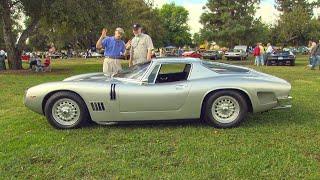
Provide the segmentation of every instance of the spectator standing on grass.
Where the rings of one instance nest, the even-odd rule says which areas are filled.
[[[272,47],[271,43],[268,43],[267,45],[266,56],[265,54],[265,59],[264,64],[267,60],[268,56],[272,54],[274,51],[273,47]]]
[[[104,48],[104,55],[105,57],[103,65],[103,71],[106,75],[111,76],[115,74],[119,71],[122,70],[121,63],[121,59],[120,59],[125,53],[126,46],[123,40],[121,40],[122,37],[125,31],[121,28],[116,28],[115,33],[114,31],[114,36],[107,36],[107,30],[105,27],[102,31],[101,36],[97,42],[96,45],[96,49],[100,49]]]
[[[128,41],[126,48],[129,49],[130,49],[130,56],[129,63],[129,67],[136,64],[143,63],[150,61],[151,61],[152,57],[152,51],[154,48],[152,40],[150,36],[146,34],[142,33],[142,26],[139,24],[134,24],[133,27],[133,31],[134,37],[133,39]]]
[[[260,53],[260,60],[262,67],[264,65],[265,57],[265,51],[262,43],[259,43]]]
[[[314,50],[313,58],[312,63],[311,70],[315,70],[315,68],[318,64],[319,66],[320,58],[320,43],[319,43]],[[319,69],[320,71],[320,66]]]
[[[311,67],[313,63],[313,61],[317,60],[316,59],[316,55],[315,54],[317,46],[316,42],[312,41],[311,40],[310,46],[310,50],[309,65],[307,66]]]
[[[267,47],[266,54],[268,55],[272,54],[274,50],[271,44],[269,43],[268,42]]]
[[[163,48],[160,48],[159,51],[159,55],[160,57],[164,57],[165,56]]]
[[[255,57],[255,61],[254,65],[255,65],[259,66],[260,62],[261,54],[260,53],[260,49],[259,45],[260,45],[258,42],[257,44],[253,51],[253,56]]]
[[[4,50],[0,50],[0,64],[1,62],[0,66],[0,70],[5,70],[6,68],[5,64],[5,60],[6,56],[5,58],[6,55]]]

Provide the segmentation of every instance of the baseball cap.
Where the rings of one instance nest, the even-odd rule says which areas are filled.
[[[115,31],[117,31],[121,33],[122,34],[124,34],[124,30],[122,28],[118,27],[118,29],[117,27]]]
[[[135,30],[137,30],[142,27],[141,26],[140,24],[133,24],[133,29]]]

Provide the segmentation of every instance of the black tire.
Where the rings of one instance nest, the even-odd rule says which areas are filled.
[[[271,61],[267,60],[266,62],[266,66],[271,66]]]
[[[291,66],[295,66],[295,60],[291,60],[290,64]]]
[[[230,128],[239,126],[240,123],[243,122],[248,112],[248,106],[246,101],[244,97],[239,93],[235,91],[229,90],[222,90],[224,91],[219,91],[215,93],[211,94],[211,96],[206,100],[205,104],[204,119],[206,123],[217,128]],[[235,116],[234,120],[230,122],[225,123],[218,120],[214,118],[214,116],[212,112],[213,103],[219,98],[223,98],[225,97],[231,97],[238,103],[239,107],[239,114]]]
[[[45,110],[45,115],[48,121],[54,128],[59,129],[70,129],[77,128],[81,127],[91,120],[90,119],[90,118],[87,107],[80,96],[76,94],[71,92],[62,91],[54,94],[48,99],[45,105],[44,112]],[[53,113],[52,112],[53,105],[58,101],[63,99],[67,99],[71,100],[77,104],[79,108],[79,116],[73,124],[67,125],[62,124],[57,121],[54,117]]]

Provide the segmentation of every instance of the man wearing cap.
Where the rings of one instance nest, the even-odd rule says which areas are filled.
[[[124,41],[122,40],[121,39],[125,31],[121,28],[116,28],[114,35],[115,36],[107,36],[107,29],[103,28],[101,36],[99,39],[96,44],[96,48],[99,49],[104,48],[104,55],[105,57],[103,65],[103,72],[107,75],[111,76],[115,74],[122,69],[121,66],[120,61],[121,55],[122,57],[125,52],[125,46],[126,48]]]
[[[144,63],[150,61],[151,61],[152,53],[153,48],[154,48],[152,40],[150,36],[146,34],[142,33],[142,28],[140,24],[134,24],[133,27],[133,32],[135,36],[132,40],[127,43],[128,44],[127,49],[130,49],[130,55],[129,66],[136,65],[134,64]]]

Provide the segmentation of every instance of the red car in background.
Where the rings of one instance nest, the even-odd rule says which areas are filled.
[[[197,51],[187,51],[189,52],[185,52],[181,55],[184,57],[201,58],[202,58],[202,55],[201,54],[196,52]]]

